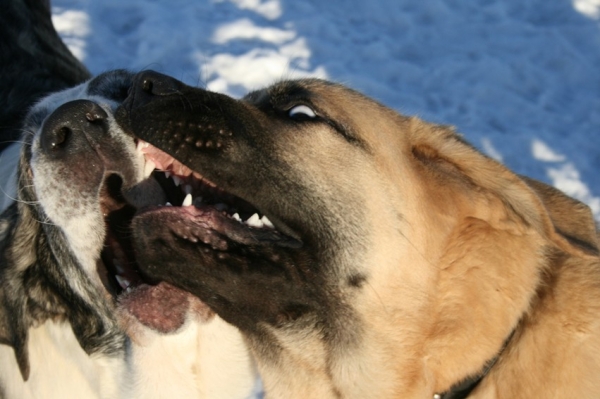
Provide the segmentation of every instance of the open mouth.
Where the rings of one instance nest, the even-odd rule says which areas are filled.
[[[250,246],[266,246],[273,245],[292,248],[300,248],[301,242],[282,233],[276,228],[267,215],[262,214],[257,208],[245,200],[227,192],[164,152],[146,142],[138,141],[137,148],[145,157],[145,176],[155,180],[164,194],[160,196],[162,203],[146,205],[138,209],[129,204],[123,192],[122,179],[116,174],[106,178],[101,191],[101,208],[105,216],[106,230],[105,245],[101,255],[107,289],[116,297],[118,302],[144,324],[163,332],[173,331],[184,323],[190,299],[190,295],[166,283],[153,280],[143,273],[138,266],[132,242],[131,224],[134,217],[141,215],[157,217],[163,221],[161,227],[168,228],[174,237],[204,250],[222,253]]]
[[[213,208],[221,214],[249,227],[274,229],[272,222],[264,215],[260,215],[259,211],[249,203],[240,198],[221,189],[198,173],[193,171],[169,155],[146,142],[140,141],[137,146],[145,156],[147,164],[154,167],[153,175],[164,189],[169,201],[162,205],[169,206],[192,207],[200,209]]]
[[[164,190],[167,199],[167,203],[139,210],[138,214],[150,212],[172,215],[166,219],[177,219],[176,223],[170,224],[171,231],[180,238],[195,243],[209,245],[215,250],[224,250],[223,246],[226,241],[246,245],[263,245],[276,244],[281,246],[298,247],[300,242],[280,232],[266,215],[246,200],[224,190],[195,171],[193,171],[163,151],[141,140],[137,146],[146,158],[147,165],[155,168],[152,174]],[[216,240],[217,235],[222,238]]]

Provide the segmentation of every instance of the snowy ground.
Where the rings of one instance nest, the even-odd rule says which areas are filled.
[[[358,89],[405,114],[416,114],[428,120],[455,125],[473,144],[518,172],[546,181],[589,204],[600,221],[600,73],[600,0],[256,0],[53,0],[53,18],[59,32],[76,55],[95,73],[114,68],[153,69],[172,75],[188,83],[227,93],[237,97],[284,77],[318,76],[341,82]]]

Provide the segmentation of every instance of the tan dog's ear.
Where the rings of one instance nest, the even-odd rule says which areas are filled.
[[[432,325],[426,353],[431,359],[428,366],[437,377],[437,389],[444,391],[457,381],[480,372],[482,365],[497,353],[525,313],[530,310],[538,289],[555,263],[565,257],[553,256],[551,248],[579,258],[597,256],[598,248],[594,222],[589,209],[584,205],[541,183],[520,177],[498,162],[482,154],[467,143],[450,128],[429,124],[414,118],[409,121],[408,138],[420,193],[423,197],[426,233],[440,255],[431,258],[439,272],[434,297],[427,317]]]
[[[596,224],[592,214],[588,206],[568,196],[559,190],[546,184],[524,176],[520,176],[536,193],[542,201],[553,223],[556,233],[563,237],[573,246],[590,255],[598,256],[599,254]]]
[[[537,181],[516,175],[500,163],[482,154],[464,140],[449,127],[429,124],[412,117],[410,124],[412,154],[444,185],[453,182],[480,198],[486,198],[484,202],[473,199],[473,194],[467,201],[480,203],[470,210],[476,212],[473,216],[487,221],[496,226],[505,225],[521,226],[532,228],[566,252],[580,256],[598,256],[599,252],[596,226],[589,207],[567,196],[558,190]]]

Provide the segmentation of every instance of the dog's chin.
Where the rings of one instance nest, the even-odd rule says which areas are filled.
[[[123,189],[119,176],[113,175],[106,179],[101,190],[101,208],[105,218],[106,235],[104,248],[97,266],[97,270],[105,289],[116,302],[118,319],[131,336],[137,333],[139,323],[155,331],[166,334],[175,332],[181,328],[190,316],[207,321],[212,315],[212,311],[196,297],[165,282],[157,282],[149,278],[140,271],[130,240],[131,235],[130,224],[138,209],[146,209],[158,203],[164,203],[167,195],[155,178],[149,178],[131,187]]]

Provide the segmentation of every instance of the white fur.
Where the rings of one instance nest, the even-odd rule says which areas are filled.
[[[29,342],[28,346],[31,371],[28,382],[23,380],[16,362],[13,350],[10,346],[0,345],[0,386],[5,388],[4,397],[26,399],[112,399],[117,397],[120,381],[124,374],[125,367],[124,358],[101,356],[88,356],[79,345],[68,323],[56,323],[49,321],[40,326],[29,330]]]
[[[30,329],[28,346],[31,366],[30,378],[25,382],[22,378],[11,347],[0,344],[0,387],[4,387],[4,395],[8,398],[31,399],[152,399],[180,398],[201,399],[241,399],[249,397],[255,383],[256,369],[238,330],[217,317],[207,322],[190,321],[175,334],[165,335],[146,329],[136,342],[130,344],[129,352],[115,357],[97,355],[89,356],[81,348],[68,324],[49,321],[38,327]]]
[[[207,322],[188,322],[177,333],[165,336],[147,329],[136,343],[131,346],[128,356],[129,369],[125,384],[126,388],[120,398],[125,399],[194,398],[227,399],[248,397],[255,383],[255,367],[238,330],[217,317]]]

